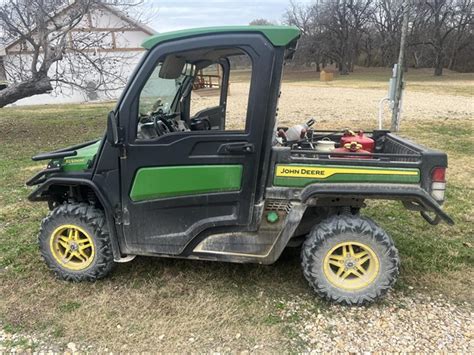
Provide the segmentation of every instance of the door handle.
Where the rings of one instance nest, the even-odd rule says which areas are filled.
[[[245,142],[238,142],[236,143],[230,143],[221,145],[218,151],[218,153],[225,154],[246,154],[253,153],[255,149],[253,144]]]

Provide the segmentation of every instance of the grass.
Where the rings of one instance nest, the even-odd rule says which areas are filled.
[[[319,73],[312,71],[289,71],[285,76],[284,80],[291,83],[297,83],[304,82],[306,85],[351,88],[363,88],[388,90],[388,80],[391,75],[391,69],[387,68],[369,68],[357,67],[355,71],[349,75],[343,75],[335,74],[335,80],[330,82],[321,82],[319,79]],[[408,91],[430,92],[438,94],[446,94],[468,96],[474,95],[474,74],[470,73],[458,73],[446,70],[442,77],[434,77],[432,69],[409,69],[405,75],[406,87]]]
[[[302,313],[296,312],[287,317],[281,316],[286,304],[297,296],[312,305],[308,313],[328,308],[326,304],[313,296],[300,271],[298,250],[288,250],[276,264],[271,266],[230,264],[196,261],[139,257],[131,263],[120,264],[111,276],[99,282],[76,284],[59,281],[52,276],[40,258],[36,242],[39,224],[47,209],[44,204],[30,204],[26,198],[30,191],[23,183],[43,166],[30,160],[32,155],[94,138],[103,134],[107,113],[113,104],[103,104],[9,108],[0,110],[0,324],[7,333],[31,333],[61,344],[71,341],[82,344],[94,344],[104,349],[120,351],[140,350],[209,351],[239,351],[256,348],[274,352],[303,350],[306,344],[299,343],[293,325],[301,321]],[[397,202],[370,202],[364,213],[373,218],[392,235],[399,249],[402,261],[402,272],[394,293],[402,293],[412,288],[428,293],[442,293],[453,302],[464,301],[471,302],[474,273],[473,230],[474,219],[472,178],[474,162],[473,142],[474,132],[472,121],[431,121],[403,122],[401,134],[417,141],[446,151],[449,155],[447,211],[456,221],[454,228],[442,224],[435,227],[427,225],[417,213],[407,211]],[[28,347],[27,341],[21,337],[3,342],[4,347]]]

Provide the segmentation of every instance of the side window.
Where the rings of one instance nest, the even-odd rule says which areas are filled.
[[[190,108],[190,117],[193,117],[201,111],[209,108],[218,107],[220,104],[223,75],[223,70],[221,64],[213,64],[205,68],[198,70],[194,79],[193,88],[191,95]]]
[[[213,130],[221,130],[246,131],[246,121],[250,87],[252,72],[252,66],[250,58],[245,54],[241,54],[235,55],[235,49],[231,55],[227,56],[230,63],[229,81],[226,84],[223,80],[224,75],[222,66],[218,64],[213,64],[201,70],[198,70],[195,78],[190,103],[190,115],[191,121],[201,118],[210,120],[211,124]],[[225,85],[227,85],[227,97],[221,97]],[[222,121],[221,125],[217,124]]]
[[[176,99],[186,79],[192,78],[194,74],[194,65],[181,61],[172,61],[175,59],[168,60],[169,56],[165,61],[158,63],[148,79],[140,94],[139,103],[139,115],[147,115],[160,109],[167,114],[172,113],[176,108]]]
[[[173,56],[167,56],[164,61],[159,61],[141,91],[139,98],[137,124],[137,140],[153,139],[165,134],[175,132],[184,131],[188,129],[180,118],[180,112],[179,99],[187,84],[191,84],[195,71],[195,66],[187,62],[184,58]]]
[[[245,130],[250,88],[252,73],[252,63],[250,57],[245,54],[229,57],[230,63],[229,89],[228,91],[226,111],[226,129],[235,130]]]

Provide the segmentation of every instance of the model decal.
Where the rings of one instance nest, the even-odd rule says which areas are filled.
[[[403,175],[418,176],[419,173],[417,169],[408,169],[404,170],[396,169],[382,169],[378,168],[374,169],[369,167],[365,168],[332,167],[316,166],[281,165],[277,165],[276,172],[276,177],[298,177],[320,179],[325,179],[336,174],[355,174],[388,175]]]
[[[275,170],[274,181],[274,186],[303,187],[316,181],[323,182],[353,182],[408,183],[418,183],[420,179],[420,174],[418,169],[408,168],[386,168],[364,167],[336,166],[308,165],[277,165]]]

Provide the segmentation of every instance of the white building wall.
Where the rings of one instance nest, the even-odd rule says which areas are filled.
[[[136,48],[140,46],[143,41],[149,37],[146,33],[139,31],[122,31],[118,32],[115,32],[116,47],[121,48]]]

